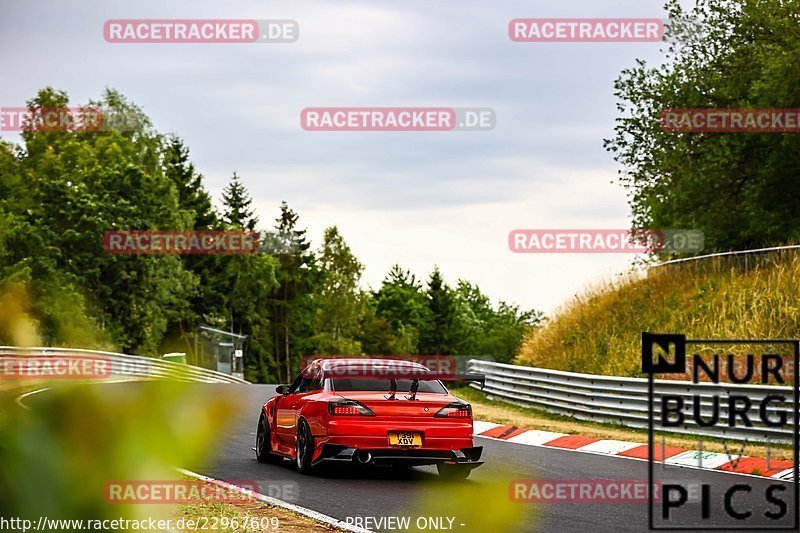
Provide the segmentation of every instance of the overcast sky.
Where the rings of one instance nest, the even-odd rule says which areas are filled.
[[[491,297],[550,312],[591,282],[623,272],[634,256],[619,254],[512,254],[507,247],[508,232],[517,228],[627,228],[631,221],[625,193],[614,181],[618,167],[601,144],[612,132],[616,110],[612,82],[638,58],[658,63],[660,43],[514,43],[507,37],[508,20],[521,17],[602,18],[664,18],[662,3],[649,0],[502,1],[281,1],[154,0],[57,2],[0,0],[0,107],[20,107],[46,85],[67,91],[75,105],[100,96],[105,87],[117,89],[143,108],[159,131],[176,133],[185,140],[215,199],[236,170],[253,196],[261,222],[271,224],[283,199],[298,212],[316,247],[326,226],[337,225],[365,267],[365,284],[376,287],[393,263],[400,263],[424,279],[436,263],[451,284],[461,277],[477,283]],[[308,132],[299,127],[302,108],[327,106],[406,106],[489,107],[496,111],[497,127],[488,132]],[[300,40],[290,44],[110,44],[103,40],[103,22],[126,18],[294,19],[300,24]]]

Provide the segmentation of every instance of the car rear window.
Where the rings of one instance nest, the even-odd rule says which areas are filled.
[[[390,392],[391,380],[383,379],[359,378],[332,378],[333,389],[337,391],[367,391]],[[423,393],[447,394],[447,391],[440,381],[419,381],[418,392]],[[397,392],[409,392],[412,382],[410,379],[397,379]]]

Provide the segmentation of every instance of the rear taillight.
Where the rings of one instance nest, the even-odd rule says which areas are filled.
[[[337,401],[332,401],[328,403],[328,409],[330,414],[336,416],[375,416],[374,412],[359,402],[351,400],[341,400]]]
[[[471,418],[472,414],[471,405],[464,403],[455,402],[450,404],[449,404],[438,411],[434,416],[442,418]]]

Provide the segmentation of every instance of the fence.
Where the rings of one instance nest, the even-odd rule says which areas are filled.
[[[139,379],[167,379],[190,382],[219,383],[248,383],[244,380],[227,374],[203,368],[166,361],[156,358],[137,356],[108,352],[78,349],[45,347],[27,348],[4,346],[0,346],[0,357],[34,357],[38,356],[63,357],[90,357],[101,358],[110,364],[110,376],[127,377]]]
[[[648,428],[648,379],[628,378],[583,374],[490,362],[473,359],[469,361],[469,371],[486,375],[485,391],[489,396],[516,404],[582,420],[617,424],[638,428]],[[696,384],[683,381],[655,380],[654,412],[656,417],[660,416],[660,396],[664,394],[680,395],[689,406],[695,393],[701,396],[701,417],[707,421],[712,413],[711,393],[720,396],[719,414],[723,421],[728,415],[728,394],[746,395],[756,406],[768,394],[783,394],[787,401],[780,403],[770,403],[767,412],[772,419],[780,411],[787,413],[786,427],[768,427],[755,420],[752,427],[704,427],[697,425],[691,417],[687,416],[684,424],[664,431],[737,440],[782,442],[792,442],[794,413],[793,395],[791,387],[705,383]],[[479,388],[477,384],[470,385]]]

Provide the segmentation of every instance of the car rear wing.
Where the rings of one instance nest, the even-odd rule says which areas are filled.
[[[485,380],[486,382],[485,374],[471,373],[437,373],[433,372],[432,374],[443,374],[439,377],[431,378],[432,379],[438,379],[444,381],[458,381],[475,382],[479,383],[482,390],[485,386]]]
[[[392,380],[405,379],[403,380],[432,381],[438,380],[445,381],[454,381],[475,382],[480,383],[482,389],[484,388],[486,379],[484,374],[467,372],[433,371],[414,368],[376,369],[349,368],[338,371],[329,371],[324,373],[324,378],[364,378],[371,379]]]

